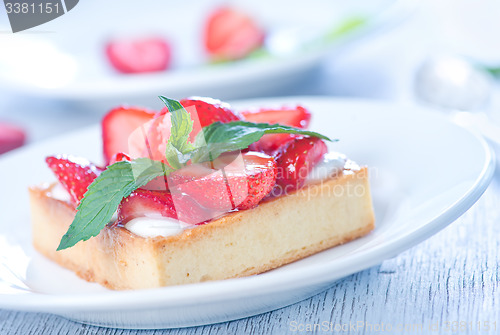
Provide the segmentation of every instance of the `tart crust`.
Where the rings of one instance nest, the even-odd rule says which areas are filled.
[[[30,196],[34,247],[42,254],[74,272],[83,279],[99,283],[111,289],[141,289],[225,279],[259,274],[362,236],[374,229],[374,217],[366,167],[358,170],[345,170],[336,176],[321,183],[304,187],[290,194],[262,202],[254,209],[230,213],[207,224],[186,230],[176,236],[145,238],[135,235],[123,227],[105,227],[99,235],[66,250],[56,251],[57,246],[74,218],[75,210],[72,205],[49,196],[51,187],[30,187]]]

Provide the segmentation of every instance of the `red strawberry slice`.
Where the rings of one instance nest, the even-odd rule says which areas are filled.
[[[234,209],[246,209],[255,207],[274,187],[276,175],[276,163],[273,158],[264,154],[255,152],[247,152],[242,154],[226,154],[210,163],[192,165],[177,171],[168,177],[168,184],[172,192],[185,194],[191,197],[202,206],[224,212]]]
[[[311,113],[303,106],[298,105],[294,107],[283,106],[283,107],[274,109],[270,108],[263,108],[255,110],[249,110],[241,112],[245,120],[258,123],[280,124],[300,128],[308,128],[311,117]]]
[[[0,154],[1,154],[19,147],[23,145],[25,141],[26,137],[24,130],[16,126],[4,123],[0,123]]]
[[[263,30],[248,16],[244,13],[228,7],[224,7],[218,9],[211,14],[208,19],[205,28],[204,42],[206,50],[211,57],[218,60],[234,60],[242,58],[258,48],[263,44],[265,35]]]
[[[210,98],[202,97],[193,97],[189,98],[183,99],[179,102],[186,108],[192,107],[196,108],[196,112],[201,128],[205,127],[213,123],[218,121],[223,123],[227,123],[233,121],[239,121],[241,118],[231,108],[229,104],[221,102],[220,100]]]
[[[138,139],[139,143],[129,143],[129,136],[138,128],[154,118],[155,112],[146,109],[135,107],[117,107],[108,112],[101,122],[103,141],[103,152],[105,161],[108,166],[113,156],[118,153],[129,153],[132,145],[144,147],[143,138]]]
[[[267,195],[270,193],[274,186],[276,181],[276,169],[277,165],[276,161],[269,156],[253,152],[248,152],[243,154],[248,182],[248,194],[244,201],[238,205],[238,209],[249,209],[257,206],[260,201]]]
[[[85,159],[69,156],[50,156],[46,158],[46,162],[50,168],[54,173],[63,187],[69,192],[73,203],[78,204],[86,192],[88,187],[101,172],[102,170]]]
[[[193,141],[200,129],[217,121],[224,123],[240,120],[240,117],[231,110],[229,105],[215,99],[198,97],[180,100],[180,102],[192,116],[193,122],[193,130],[190,136],[190,140]],[[142,155],[146,155],[152,159],[159,160],[163,160],[165,156],[166,145],[170,135],[170,130],[171,126],[170,115],[165,107],[148,126],[147,141],[149,147],[143,149]],[[144,147],[147,139],[143,139]]]
[[[159,161],[165,161],[165,156],[166,146],[171,133],[171,119],[167,109],[165,107],[154,119],[145,124],[142,128],[135,131],[130,135],[129,141],[136,144],[130,148],[131,157],[148,157],[151,159]]]
[[[277,178],[276,183],[278,190],[274,190],[272,194],[287,194],[287,192],[297,189],[303,186],[308,175],[311,170],[322,158],[328,149],[324,141],[318,138],[310,137],[296,138],[284,146],[276,156],[277,166]]]
[[[110,41],[106,46],[106,53],[110,62],[115,69],[123,73],[139,73],[163,71],[169,67],[171,59],[171,50],[169,45],[164,39],[155,37],[140,39],[123,39]]]
[[[241,113],[245,120],[258,123],[280,124],[300,128],[308,128],[311,117],[311,113],[305,108],[301,106],[291,107],[284,106],[278,109],[263,108],[256,110],[243,111]],[[259,141],[252,145],[253,149],[272,155],[282,146],[297,136],[292,134],[269,134],[263,136]]]
[[[124,224],[133,219],[139,217],[156,217],[160,216],[168,218],[177,219],[192,224],[198,224],[214,217],[211,212],[203,208],[190,197],[183,195],[174,195],[165,191],[156,191],[141,189],[137,189],[120,203],[118,210],[118,218],[117,223]]]
[[[135,218],[153,214],[159,215],[176,219],[177,217],[172,197],[170,193],[159,191],[155,191],[140,189],[138,189],[131,193],[128,197],[123,199],[120,204],[118,210],[118,223],[125,224],[130,220]]]
[[[131,160],[130,156],[122,152],[118,152],[112,157],[109,163],[109,165],[111,165],[117,162],[124,161],[129,161]]]

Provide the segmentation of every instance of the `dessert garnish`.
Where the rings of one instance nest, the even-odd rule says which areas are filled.
[[[155,200],[164,211],[164,216],[177,218],[175,211],[167,210],[174,199],[190,208],[188,217],[181,219],[186,222],[197,223],[203,221],[204,213],[198,213],[190,202],[203,206],[212,216],[232,209],[246,209],[254,207],[274,187],[274,179],[265,177],[275,173],[276,163],[290,173],[289,182],[301,187],[304,176],[295,176],[294,172],[315,160],[319,160],[327,147],[321,140],[333,141],[327,137],[312,131],[280,124],[259,123],[241,120],[224,119],[224,114],[219,113],[213,118],[205,119],[211,113],[204,113],[197,124],[192,121],[196,116],[189,112],[192,108],[220,108],[196,99],[191,106],[185,100],[183,104],[175,100],[160,96],[167,108],[153,118],[147,113],[138,113],[136,133],[147,132],[146,139],[142,138],[143,149],[136,140],[137,153],[131,157],[121,152],[124,148],[116,148],[106,151],[106,146],[111,144],[104,143],[104,152],[108,165],[104,170],[88,162],[75,161],[71,158],[48,157],[47,162],[56,173],[60,182],[69,190],[73,201],[77,206],[76,216],[56,250],[63,250],[97,235],[112,219],[115,213],[119,210],[118,223],[121,214],[141,208]],[[262,153],[243,152],[241,156],[248,174],[243,176],[230,174],[217,176],[203,175],[217,169],[218,165],[231,164],[233,153],[258,145],[268,148],[266,136],[286,136],[289,141],[276,159]],[[237,185],[230,190],[238,189],[239,184],[249,185],[249,192],[231,194],[230,203],[218,201],[217,193],[229,191],[221,188],[212,178],[222,178],[227,184]],[[156,182],[163,183],[167,180],[176,187],[176,192],[161,192],[148,189]],[[119,119],[120,112],[118,108],[115,113],[106,117]],[[71,183],[76,179],[76,184],[64,185],[64,179]],[[66,174],[69,166],[72,175]],[[261,192],[263,186],[267,191]],[[142,151],[144,155],[136,155]]]

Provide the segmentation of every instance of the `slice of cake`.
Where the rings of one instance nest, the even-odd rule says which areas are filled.
[[[175,143],[171,134],[165,139],[165,126],[174,133],[182,115],[163,111],[149,118],[150,113],[139,113],[137,109],[114,109],[103,121],[104,138],[113,140],[104,144],[105,156],[110,160],[105,170],[83,160],[69,157],[48,157],[47,162],[58,178],[59,182],[30,189],[34,246],[38,251],[87,280],[97,282],[111,289],[140,289],[241,277],[264,272],[365,235],[374,228],[374,218],[366,168],[361,168],[341,155],[329,153],[321,135],[304,130],[310,119],[310,113],[303,107],[259,110],[236,114],[226,106],[212,100],[189,99],[181,101],[186,113],[190,106],[196,106],[199,125],[190,128],[205,131],[205,146],[215,143],[213,133],[224,136],[236,127],[244,127],[246,134],[261,129],[277,129],[276,118],[282,118],[285,127],[262,134],[254,141],[245,145],[252,150],[235,151],[232,141],[227,152],[216,152],[213,146],[209,152],[218,156],[212,159],[202,159],[205,148],[191,154],[189,164],[168,156],[168,143]],[[147,125],[147,149],[152,157],[159,157],[166,151],[166,161],[151,160],[147,179],[142,180],[144,174],[134,175],[133,181],[142,185],[132,187],[126,182],[128,167],[146,160],[123,153],[128,148],[116,138],[128,138],[123,134],[111,135],[127,117],[127,113],[133,114],[138,123]],[[164,173],[150,173],[159,165]],[[133,152],[140,152],[140,146],[135,141]],[[238,143],[242,129],[232,138]],[[136,125],[127,124],[129,134]],[[178,105],[167,104],[171,112]],[[119,170],[119,178],[109,179]],[[212,127],[225,127],[221,133]]]

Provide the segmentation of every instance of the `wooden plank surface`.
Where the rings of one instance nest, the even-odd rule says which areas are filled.
[[[139,334],[234,334],[335,333],[369,334],[374,333],[449,334],[500,334],[500,176],[498,172],[493,182],[481,199],[463,216],[435,236],[392,259],[387,260],[381,264],[338,281],[328,290],[309,299],[282,309],[242,320],[201,327],[172,330],[140,331]],[[0,334],[24,335],[29,334],[104,334],[122,335],[139,333],[132,330],[108,329],[75,323],[53,315],[29,313],[0,310]],[[316,331],[305,332],[316,324]]]

